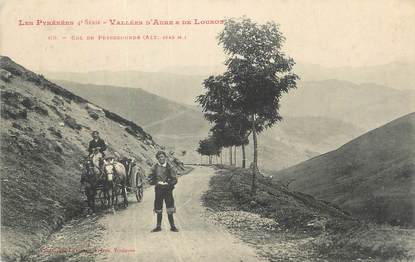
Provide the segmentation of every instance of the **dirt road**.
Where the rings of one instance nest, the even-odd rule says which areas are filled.
[[[163,216],[163,232],[149,233],[155,224],[155,217],[153,213],[154,187],[149,188],[144,195],[144,199],[142,203],[130,205],[128,209],[118,212],[114,215],[108,215],[100,221],[107,229],[103,241],[103,248],[109,249],[97,257],[97,261],[216,261],[264,261],[258,257],[253,249],[231,235],[222,228],[207,221],[203,215],[205,211],[201,204],[201,194],[207,190],[210,177],[214,175],[213,169],[206,167],[197,167],[189,174],[180,178],[174,193],[176,202],[177,212],[175,216],[176,224],[181,231],[177,233],[170,231],[166,215]]]

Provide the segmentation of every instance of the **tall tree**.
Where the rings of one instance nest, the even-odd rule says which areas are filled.
[[[291,72],[293,65],[295,64],[293,59],[286,56],[281,49],[283,43],[285,39],[278,27],[274,22],[268,22],[265,24],[258,24],[245,17],[235,19],[229,19],[225,21],[224,29],[218,36],[219,43],[222,45],[225,53],[228,57],[225,63],[227,67],[226,75],[232,87],[233,92],[232,107],[236,108],[245,115],[250,122],[251,129],[253,137],[254,151],[254,160],[252,166],[253,171],[251,190],[252,194],[256,194],[256,178],[258,171],[258,162],[257,135],[265,128],[270,127],[283,118],[279,115],[280,101],[283,93],[287,93],[291,88],[296,88],[297,75]]]

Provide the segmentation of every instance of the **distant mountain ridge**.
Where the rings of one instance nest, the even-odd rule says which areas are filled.
[[[331,79],[319,81],[298,81],[298,88],[283,96],[281,102],[281,114],[285,120],[260,135],[259,141],[264,151],[260,156],[263,165],[268,169],[280,169],[334,149],[352,139],[363,132],[376,128],[392,120],[415,110],[415,90],[399,90],[376,84],[357,84],[347,81]],[[86,83],[95,83],[77,87],[77,90],[82,92],[91,99],[96,95],[98,104],[111,106],[112,110],[141,124],[148,131],[152,133],[156,140],[168,146],[169,150],[187,153],[184,159],[188,162],[200,162],[199,158],[194,152],[199,140],[207,136],[209,125],[198,108],[194,106],[194,98],[203,91],[201,83],[207,76],[191,74],[203,72],[215,74],[212,70],[220,70],[211,67],[205,68],[173,68],[164,69],[170,72],[150,73],[129,71],[123,72],[100,72],[54,75]],[[116,90],[117,86],[126,86],[135,88]],[[155,94],[166,99],[165,101],[149,94]],[[71,84],[60,82],[70,88]],[[113,91],[109,90],[111,86],[115,87]],[[93,85],[103,83],[100,87]],[[103,94],[99,94],[102,86]]]
[[[283,116],[290,116],[299,117],[303,116],[324,117],[336,119],[353,124],[367,131],[415,110],[415,90],[400,90],[373,83],[357,84],[352,82],[333,79],[326,79],[319,81],[305,81],[306,77],[300,75],[303,80],[298,82],[298,88],[283,96],[281,102],[281,112]],[[191,75],[154,72],[150,73],[132,71],[112,72],[99,71],[87,73],[45,73],[52,78],[71,81],[86,84],[121,86],[138,88],[176,102],[182,104],[194,106],[195,97],[203,92],[202,82],[208,75]]]
[[[336,79],[346,81],[350,81],[357,84],[369,83],[381,85],[399,89],[415,90],[415,62],[393,62],[387,64],[370,66],[348,67],[327,67],[306,63],[297,63],[294,68],[294,70],[304,81],[319,81],[329,79]]]
[[[112,72],[108,71],[95,71],[86,73],[45,72],[45,75],[54,80],[65,80],[85,84],[105,85],[141,88],[146,91],[183,104],[194,105],[194,101],[196,96],[202,92],[202,83],[206,76],[194,75],[188,75],[160,72],[121,71]]]
[[[300,81],[297,89],[293,90],[282,98],[281,113],[288,116],[311,116],[332,118],[341,120],[359,127],[366,131],[373,129],[401,116],[409,113],[415,111],[415,91],[411,90],[398,90],[383,86],[372,84],[357,84],[347,81],[342,81],[334,79],[319,81]]]
[[[80,83],[91,84],[135,87],[140,87],[155,94],[160,95],[185,104],[194,104],[194,96],[200,93],[202,81],[209,76],[220,74],[225,71],[225,66],[221,64],[216,65],[204,65],[172,66],[161,69],[157,72],[131,71],[93,71],[85,73],[67,72],[58,72],[46,71],[42,73],[52,79],[56,79],[72,81]],[[342,81],[348,81],[358,84],[370,84],[386,86],[391,88],[405,90],[415,90],[415,62],[395,62],[386,64],[355,67],[346,66],[340,67],[327,67],[315,64],[307,63],[301,61],[296,63],[293,70],[300,76],[302,81],[321,81],[331,79],[336,79]],[[165,87],[173,87],[183,95],[178,96]]]
[[[131,118],[136,122],[141,124],[146,131],[152,134],[156,141],[167,146],[168,149],[179,153],[187,151],[183,159],[189,163],[199,162],[200,158],[195,151],[200,140],[207,136],[210,126],[204,118],[200,108],[180,104],[154,95],[139,88],[127,88],[111,86],[88,85],[65,81],[55,81],[66,88],[100,105],[105,106],[125,117]],[[339,120],[322,117],[287,117],[273,128],[267,130],[260,136],[259,141],[261,148],[260,161],[263,168],[270,169],[281,169],[300,162],[311,157],[335,148],[339,145],[346,142],[363,132],[351,124],[345,123]],[[248,145],[247,152],[248,161],[252,160],[252,149]],[[242,159],[238,156],[238,162]],[[224,150],[226,155],[228,150]]]

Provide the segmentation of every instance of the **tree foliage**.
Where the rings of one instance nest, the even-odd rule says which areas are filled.
[[[298,76],[290,72],[294,64],[294,60],[286,56],[281,50],[282,45],[285,39],[274,22],[267,22],[266,24],[260,25],[245,17],[238,19],[230,19],[226,21],[224,30],[219,34],[218,39],[228,57],[225,63],[227,66],[227,75],[234,87],[235,93],[234,107],[238,108],[244,113],[250,117],[251,124],[255,116],[256,131],[261,132],[263,128],[269,127],[282,119],[279,113],[280,101],[283,93],[287,93],[291,88],[295,88]]]
[[[232,86],[230,79],[225,73],[224,75],[212,76],[205,80],[203,84],[206,90],[205,94],[199,95],[196,100],[202,107],[206,119],[215,125],[210,130],[216,138],[218,144],[224,147],[244,145],[249,144],[248,135],[250,122],[248,120],[245,114],[237,108],[233,106],[237,95],[236,91]]]
[[[202,155],[208,156],[219,155],[220,153],[221,148],[220,147],[216,142],[214,137],[209,137],[205,139],[199,141],[199,146],[197,150],[198,153]]]

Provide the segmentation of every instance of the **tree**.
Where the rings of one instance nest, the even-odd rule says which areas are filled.
[[[249,121],[242,115],[233,113],[234,114],[228,114],[224,117],[216,120],[215,125],[211,129],[213,136],[217,138],[217,143],[223,147],[242,146],[242,167],[245,168],[246,162],[245,146],[249,143],[248,139],[250,127]],[[232,155],[231,150],[230,152],[230,158]]]
[[[197,150],[196,150],[199,154],[208,156],[209,158],[209,164],[212,164],[212,156],[216,155],[218,157],[221,151],[221,147],[216,143],[215,138],[211,136],[205,139],[199,141],[199,146]]]
[[[268,22],[265,24],[258,24],[245,17],[237,19],[229,19],[225,21],[224,28],[222,32],[218,35],[219,44],[222,45],[225,53],[228,57],[225,63],[227,67],[226,77],[228,82],[231,83],[231,87],[233,97],[231,106],[241,112],[249,121],[253,137],[254,151],[254,160],[252,166],[253,171],[251,190],[252,194],[256,194],[256,178],[258,171],[258,162],[257,135],[264,129],[270,127],[283,118],[279,115],[280,101],[283,93],[287,93],[291,88],[296,88],[297,75],[291,72],[293,65],[295,64],[293,59],[286,56],[281,50],[282,45],[285,40],[284,36],[280,32],[278,26],[273,22]]]
[[[251,126],[249,121],[245,115],[239,111],[235,110],[234,110],[233,114],[228,116],[229,126],[229,127],[233,133],[234,137],[235,135],[236,141],[235,146],[241,146],[242,150],[242,167],[245,168],[246,166],[246,157],[245,146],[250,143],[248,138],[251,132]],[[236,147],[235,149],[235,159],[236,157]],[[236,163],[236,158],[235,161]]]

